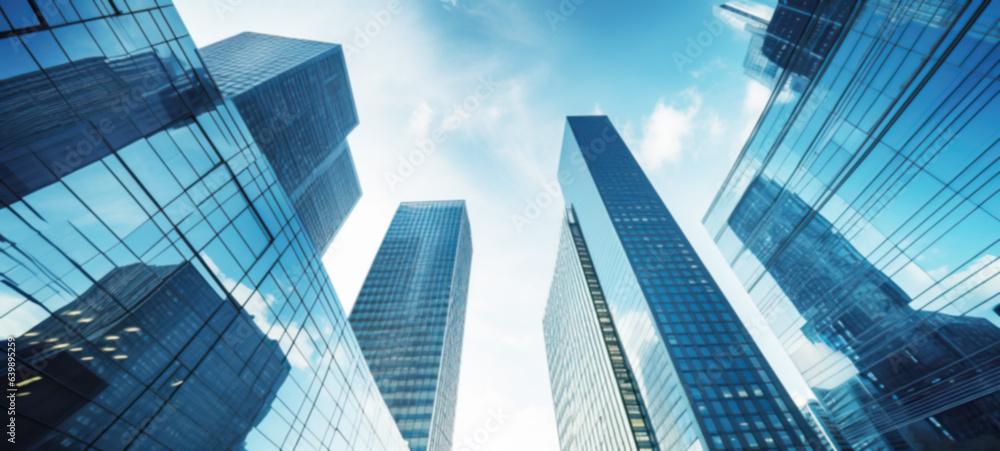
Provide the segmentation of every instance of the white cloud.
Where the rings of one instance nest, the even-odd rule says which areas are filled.
[[[1000,291],[1000,258],[994,255],[986,254],[971,262],[963,269],[957,271],[941,279],[942,274],[947,271],[945,266],[926,273],[919,265],[911,262],[896,277],[907,293],[913,295],[910,291],[917,291],[920,295],[909,305],[913,308],[952,315],[968,315],[986,318],[1000,326],[1000,317],[994,312],[995,302],[991,304],[985,301],[995,298]],[[919,290],[907,289],[909,284],[913,284],[915,279],[923,283]],[[934,280],[941,280],[936,285]]]
[[[544,22],[540,20],[541,15],[526,14],[518,3],[501,0],[481,0],[474,2],[463,2],[460,6],[457,0],[442,0],[444,7],[454,13],[464,15],[460,20],[474,23],[476,28],[485,31],[492,36],[498,37],[504,40],[532,46],[538,46],[540,42],[544,42],[550,29],[540,27]]]
[[[789,351],[789,356],[798,368],[804,372],[803,376],[808,382],[810,386],[819,389],[829,390],[838,387],[853,377],[859,374],[857,369],[852,360],[842,352],[834,350],[825,343],[821,342],[811,342],[799,329],[793,332],[797,337],[793,346]]]
[[[462,198],[467,199],[475,251],[470,286],[455,429],[455,438],[465,437],[481,428],[490,408],[502,406],[512,418],[481,450],[558,449],[549,385],[541,321],[552,273],[562,209],[555,201],[521,234],[512,226],[509,215],[523,211],[525,200],[544,192],[542,185],[555,179],[565,115],[594,105],[594,113],[604,113],[594,97],[571,105],[540,91],[554,82],[546,59],[533,64],[524,49],[543,41],[549,49],[554,38],[541,13],[533,18],[524,4],[519,8],[491,0],[474,3],[449,0],[427,5],[404,1],[404,9],[347,65],[361,123],[349,138],[364,193],[323,260],[346,309],[350,310],[399,201]],[[185,16],[197,43],[210,42],[246,29],[330,42],[351,43],[356,29],[372,19],[368,3],[303,0],[297,9],[268,3],[245,2],[223,21],[214,21],[210,3],[178,0],[188,8],[204,10]],[[623,121],[613,121],[630,149],[664,150],[655,142],[669,142],[670,128],[646,127],[647,122],[660,124],[677,112],[684,126],[708,133],[723,130],[723,123],[701,109],[701,96],[692,90],[660,102],[647,121],[639,121],[644,111],[619,111]],[[447,138],[397,191],[391,191],[383,180],[383,172],[397,169],[400,159],[416,149],[414,137],[440,126],[455,105],[474,93],[480,76],[494,74],[498,88],[468,119],[447,134]],[[518,42],[516,55],[470,49],[447,38],[443,29],[430,25],[429,17],[450,14],[495,41],[506,39]]]
[[[599,104],[595,103],[592,112],[593,115],[603,115],[605,114],[601,108]]]
[[[713,113],[709,115],[709,123],[708,127],[710,135],[714,138],[719,137],[726,133],[728,129],[728,125],[716,114]]]
[[[434,114],[434,110],[428,105],[426,101],[422,101],[411,114],[408,129],[409,133],[419,138],[427,137],[430,131],[430,127]]]
[[[742,123],[737,125],[734,129],[739,130],[739,134],[735,138],[734,143],[738,143],[730,147],[729,157],[734,160],[743,148],[743,143],[745,143],[750,136],[759,118],[763,112],[770,98],[771,94],[770,89],[754,80],[749,80],[746,84],[742,107],[743,115],[745,119]]]
[[[540,438],[549,438],[556,429],[555,418],[550,407],[546,408],[533,404],[514,412],[510,416],[495,434],[488,437],[488,439],[479,450],[484,451],[527,450],[537,450],[558,449],[558,443],[554,438],[547,440],[540,440]],[[459,450],[464,448],[455,448]]]
[[[751,125],[752,125],[765,109],[772,96],[772,89],[755,80],[748,80],[746,86],[746,92],[743,102],[743,109],[744,115],[755,118]],[[775,104],[789,103],[798,99],[799,95],[786,86],[774,100]],[[818,92],[814,91],[813,95],[822,95]]]
[[[639,158],[647,169],[655,170],[665,163],[676,163],[682,159],[683,149],[683,140],[695,129],[695,120],[701,108],[702,96],[694,89],[688,89],[680,94],[668,106],[662,98],[657,102],[651,115],[643,119],[643,136],[639,146]]]
[[[200,256],[209,269],[222,283],[225,288],[231,291],[233,299],[247,299],[243,306],[244,311],[250,315],[255,326],[269,338],[278,342],[290,365],[295,368],[304,369],[316,364],[314,347],[306,334],[299,334],[300,328],[297,322],[291,321],[286,325],[273,319],[269,306],[276,300],[270,295],[263,295],[258,291],[254,290],[226,275],[206,252],[200,252]],[[290,339],[284,339],[287,331],[287,337],[299,337],[295,340],[294,347]]]
[[[724,61],[722,58],[715,58],[698,68],[690,71],[690,73],[695,79],[699,79],[704,75],[716,70],[726,69],[725,59]]]
[[[744,98],[743,107],[743,112],[757,116],[764,110],[771,96],[771,89],[754,80],[749,80],[746,86],[746,94]]]

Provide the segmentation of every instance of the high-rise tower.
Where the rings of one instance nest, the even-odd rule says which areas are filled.
[[[243,118],[250,133],[274,169],[275,175],[286,191],[315,247],[323,253],[362,194],[346,137],[359,124],[341,45],[245,32],[210,45],[201,50],[207,66],[224,96],[231,99]]]
[[[717,17],[727,22],[730,26],[740,29],[750,34],[750,41],[747,54],[743,63],[745,74],[768,88],[774,88],[782,68],[766,57],[763,52],[764,43],[767,38],[769,24],[774,13],[774,9],[755,2],[729,1],[715,7],[714,12]]]
[[[985,1],[779,1],[785,23],[775,55],[808,76],[802,89],[786,89],[797,81],[783,75],[776,90],[786,93],[769,103],[703,221],[845,440],[857,449],[991,449],[1000,447],[1000,180],[999,84],[996,78],[1000,56],[1000,3]]]
[[[617,132],[606,116],[568,117],[559,167],[559,179],[567,204],[573,208],[626,358],[647,412],[655,440],[662,449],[685,449],[700,446],[704,449],[798,448],[822,446],[759,350],[751,336],[729,304]]]
[[[547,359],[560,443],[564,450],[607,449],[644,451],[657,450],[646,409],[637,389],[634,376],[621,348],[621,341],[610,313],[585,241],[573,210],[569,208],[561,234],[555,272],[543,322]]]
[[[26,448],[55,446],[35,424],[55,424],[68,430],[88,431],[97,414],[86,399],[99,399],[105,406],[133,401],[136,375],[151,377],[159,371],[160,384],[169,392],[188,383],[196,389],[176,389],[168,401],[174,420],[159,420],[164,427],[147,436],[128,435],[128,445],[139,449],[159,445],[174,449],[190,448],[194,442],[206,448],[230,448],[242,446],[248,432],[264,418],[258,414],[268,411],[290,371],[289,361],[283,358],[278,342],[253,326],[253,318],[229,299],[221,299],[191,263],[165,267],[152,267],[139,263],[113,269],[91,288],[22,335],[21,351],[25,363],[16,368],[26,383],[20,413],[32,419],[24,430]],[[177,362],[169,365],[165,350],[196,339],[225,343],[215,347],[198,364],[196,374]],[[222,380],[235,376],[228,362],[252,353],[257,356],[244,367],[245,374],[254,375],[256,390],[237,384],[226,390],[204,389],[206,380]],[[202,318],[216,305],[234,322],[230,327],[201,329]],[[132,409],[153,412],[163,407],[161,399],[148,395],[135,401]],[[105,436],[100,446],[113,447],[114,439]],[[76,325],[74,332],[67,331],[66,320]],[[123,306],[113,299],[120,299],[128,303]],[[187,420],[198,427],[188,427]]]
[[[14,385],[6,393],[16,398],[16,444],[26,449],[406,449],[365,363],[314,246],[287,194],[237,112],[222,97],[174,6],[168,0],[51,2],[18,0],[0,2],[0,295],[0,330],[12,339]]]
[[[452,438],[472,252],[471,233],[464,201],[403,202],[397,210],[351,312],[349,319],[368,364],[401,432],[413,451],[446,451],[452,449]]]

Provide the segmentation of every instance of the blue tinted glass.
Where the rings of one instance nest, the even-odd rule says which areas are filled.
[[[42,67],[47,69],[56,66],[68,63],[69,60],[56,41],[51,32],[46,30],[28,34],[22,36],[21,39],[26,45],[32,56],[34,56]]]
[[[34,27],[41,23],[31,7],[28,0],[5,0],[2,5],[2,9],[4,14],[14,29],[21,29]]]
[[[750,358],[764,361],[748,331],[736,318],[730,306],[607,117],[569,117],[564,136],[559,175],[565,198],[577,219],[581,239],[585,240],[593,263],[582,263],[585,273],[591,265],[596,280],[605,292],[614,293],[607,301],[609,320],[621,324],[621,352],[635,378],[637,390],[644,402],[652,436],[660,449],[715,446],[716,441],[709,436],[708,421],[733,419],[745,432],[788,432],[798,447],[819,446],[816,436],[797,410],[789,410],[792,401],[784,390],[753,395],[744,388],[750,382],[775,382],[776,376],[766,364],[755,370],[749,370]],[[758,411],[759,407],[787,414],[788,421],[777,426],[747,421],[744,414]],[[723,402],[691,402],[703,392],[728,398]],[[573,431],[574,436],[593,440],[598,436],[596,431]],[[549,307],[553,307],[566,288],[557,291],[554,284]],[[740,449],[754,445],[744,436],[744,442],[733,436]],[[585,285],[591,297],[596,297],[595,283]],[[574,416],[579,407],[561,413]],[[732,397],[749,398],[741,402]]]
[[[359,344],[398,427],[412,450],[451,449],[454,424],[463,330],[472,253],[471,237],[464,201],[441,201],[400,204],[350,315],[350,322],[357,335]]]
[[[53,30],[55,36],[70,59],[76,61],[91,57],[98,57],[103,56],[101,51],[88,31],[86,27],[82,24],[75,24],[63,27],[59,27]]]
[[[251,134],[269,160],[316,247],[325,249],[360,196],[360,185],[345,137],[358,124],[342,51],[339,46],[251,33],[244,33],[206,47],[202,53],[208,67],[224,93],[232,97]],[[293,73],[286,70],[288,66],[312,58],[318,58],[307,71]],[[308,92],[331,92],[330,96],[312,96]],[[315,116],[301,115],[300,109],[318,112]],[[301,99],[299,104],[288,103],[289,98]]]
[[[1,75],[8,107],[0,130],[0,201],[0,263],[5,281],[0,286],[0,327],[17,340],[18,443],[27,449],[188,449],[245,449],[339,446],[344,449],[398,450],[407,448],[368,368],[320,262],[320,252],[303,229],[307,210],[293,204],[237,112],[221,95],[200,63],[189,63],[198,54],[169,2],[114,2],[84,2],[36,1],[47,21],[38,31],[4,39]],[[344,210],[316,211],[311,221],[340,223],[356,198],[348,185],[321,189],[345,199]],[[328,148],[333,159],[315,178],[354,169],[342,137]],[[182,40],[151,47],[145,34],[159,40],[168,28]],[[4,13],[11,17],[29,5],[22,1],[4,1]],[[336,119],[344,123],[357,122],[352,105]],[[304,179],[301,199],[310,196],[316,183]],[[62,20],[77,21],[72,6],[76,4],[84,22],[64,26]],[[318,113],[304,106],[296,110],[304,119]]]
[[[789,101],[770,104],[706,217],[705,224],[779,336],[820,402],[802,411],[839,446],[882,448],[962,447],[974,443],[995,443],[1000,405],[996,367],[1000,353],[1000,321],[996,282],[1000,216],[983,201],[996,194],[998,130],[993,125],[1000,108],[995,98],[1000,86],[987,73],[999,58],[996,30],[997,5],[989,2],[826,2],[802,18],[813,23],[829,19],[843,22],[843,42],[831,41],[824,64],[802,78],[781,76],[774,92]],[[788,36],[788,48],[807,47],[818,41],[802,33]],[[836,11],[850,6],[854,13],[837,19]]]

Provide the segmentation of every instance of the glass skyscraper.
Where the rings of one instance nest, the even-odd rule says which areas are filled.
[[[97,439],[100,431],[88,426],[95,420],[109,416],[86,401],[93,400],[99,405],[112,406],[136,400],[131,410],[148,414],[164,408],[156,419],[172,425],[136,438],[136,430],[121,422],[115,429],[117,433],[100,435],[94,446],[98,448],[117,448],[116,440],[126,436],[130,445],[140,449],[161,445],[173,449],[185,449],[198,442],[208,449],[234,448],[242,444],[248,430],[255,425],[258,413],[270,410],[278,388],[286,381],[291,369],[276,340],[268,337],[253,325],[253,319],[231,299],[222,300],[191,263],[157,268],[138,263],[113,269],[88,290],[22,335],[21,354],[26,356],[20,370],[24,387],[21,414],[41,423],[83,432],[88,439]],[[246,362],[243,372],[254,377],[254,384],[229,384],[238,374],[227,361],[242,355]],[[32,428],[28,433],[27,448],[58,445],[44,439],[52,436]],[[185,352],[184,346],[193,341],[205,348],[217,342],[225,344],[211,353]],[[193,390],[173,390],[190,381],[193,366],[198,369]],[[146,392],[137,379],[154,380],[153,391]],[[72,334],[65,329],[67,320],[78,324]]]
[[[998,75],[1000,56],[1000,4],[995,2],[930,0],[926,1],[814,2],[800,33],[788,38],[797,43],[821,40],[818,28],[829,11],[845,11],[844,30],[821,57],[805,89],[771,100],[704,220],[706,225],[846,441],[857,449],[995,449],[1000,446],[1000,193],[1000,107]],[[801,58],[798,44],[790,46],[789,61]],[[793,83],[784,76],[779,85]]]
[[[224,97],[232,100],[255,141],[269,161],[279,182],[283,186],[315,247],[323,253],[360,197],[361,189],[346,137],[359,124],[342,49],[340,45],[245,32],[200,49],[206,64]]]
[[[447,451],[452,449],[452,439],[472,253],[471,233],[464,201],[403,202],[397,210],[354,305],[349,319],[377,384],[402,434],[413,451]]]
[[[810,399],[805,406],[800,407],[805,419],[812,427],[823,444],[825,449],[829,451],[840,451],[853,449],[845,440],[829,414],[822,406],[819,402],[814,399]]]
[[[564,222],[560,240],[555,273],[543,322],[549,372],[561,449],[568,450],[613,449],[618,450],[657,450],[646,409],[636,387],[635,379],[622,351],[620,339],[610,313],[585,241],[574,212],[570,209]]]
[[[768,37],[768,28],[772,17],[774,13],[774,9],[755,2],[729,1],[715,7],[714,12],[716,16],[728,22],[732,26],[737,26],[751,35],[748,51],[743,63],[744,73],[749,77],[769,88],[774,88],[782,68],[763,54],[764,42]]]
[[[0,127],[0,330],[15,339],[16,444],[43,449],[406,449],[376,386],[313,245],[288,195],[231,102],[224,101],[171,2],[103,0],[62,2],[7,0],[0,2]]]
[[[779,0],[773,9],[754,3],[749,6],[734,2],[728,2],[716,8],[717,15],[727,14],[731,17],[746,23],[745,28],[751,35],[749,48],[744,61],[745,74],[771,89],[776,89],[784,73],[788,72],[786,84],[781,87],[789,90],[802,91],[811,79],[819,70],[820,65],[842,33],[857,0],[837,0],[820,9],[818,0]],[[800,41],[799,37],[807,33],[811,38]],[[810,17],[814,17],[816,21],[810,22]]]
[[[731,307],[607,117],[568,117],[559,166],[559,178],[565,200],[575,214],[627,361],[647,411],[655,440],[662,449],[726,449],[781,448],[818,449],[822,446],[775,375],[748,332]]]
[[[853,8],[860,0],[839,0],[827,2],[823,6],[821,0],[779,0],[767,28],[767,32],[760,48],[763,54],[783,70],[791,72],[795,76],[811,79],[818,71],[822,62],[844,30],[845,23],[850,17]],[[797,37],[807,34],[811,39],[801,40]]]

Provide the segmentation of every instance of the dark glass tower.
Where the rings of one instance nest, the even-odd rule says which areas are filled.
[[[748,3],[741,1],[730,1],[715,7],[715,15],[733,25],[738,26],[751,35],[748,51],[743,63],[745,74],[765,86],[771,88],[776,84],[782,68],[763,53],[764,44],[768,37],[768,27],[775,10],[757,3]]]
[[[784,191],[776,182],[761,178],[751,184],[727,225],[758,261],[768,261],[768,273],[792,305],[784,308],[797,312],[805,322],[795,339],[818,343],[812,347],[800,346],[793,358],[800,360],[821,357],[828,363],[808,367],[804,373],[817,388],[816,393],[837,418],[847,419],[843,427],[858,447],[886,447],[902,449],[946,446],[947,441],[999,442],[998,426],[1000,422],[1000,318],[990,318],[993,314],[958,315],[950,307],[937,310],[914,309],[914,301],[901,286],[865,258],[833,225],[796,195]],[[838,353],[815,355],[820,349],[843,347]],[[958,401],[960,406],[942,409]]]
[[[802,17],[804,33],[790,36],[790,49],[803,49],[822,40],[823,17],[850,7],[840,34],[831,44],[803,90],[786,93],[769,104],[705,218],[705,224],[847,442],[858,449],[995,449],[1000,447],[1000,231],[1000,130],[995,126],[1000,115],[1000,85],[996,78],[1000,56],[1000,6],[997,2],[932,0],[928,1],[822,2]],[[794,82],[783,76],[779,90]]]
[[[751,34],[750,43],[744,62],[745,74],[771,89],[775,89],[783,74],[789,81],[784,87],[801,92],[808,85],[808,81],[819,71],[823,62],[842,33],[857,0],[838,0],[825,5],[819,0],[779,0],[773,10],[756,4],[748,6],[740,2],[729,2],[717,7],[717,12],[746,23],[745,30]],[[768,10],[767,18],[752,12],[756,10]]]
[[[634,376],[621,348],[621,341],[612,318],[585,241],[574,212],[570,209],[563,224],[555,273],[543,323],[551,387],[561,448],[567,450],[609,449],[643,451],[658,450],[652,433],[646,408],[637,390]]]
[[[313,449],[406,449],[366,365],[313,244],[283,187],[234,108],[224,100],[170,1],[61,1],[13,0],[0,2],[0,244],[0,329],[15,341],[15,385],[5,393],[16,397],[16,445],[28,449]]]
[[[207,66],[225,97],[231,99],[245,121],[250,133],[274,169],[277,179],[285,189],[315,247],[323,253],[362,194],[346,137],[359,124],[341,45],[251,33],[242,33],[201,49]]]
[[[816,433],[827,451],[850,451],[853,449],[843,437],[835,423],[827,412],[817,400],[810,399],[805,406],[800,407],[804,417]]]
[[[744,325],[740,321],[619,135],[606,116],[568,117],[559,168],[559,179],[567,203],[574,209],[622,347],[640,395],[645,404],[656,441],[662,449],[678,449],[821,448],[819,441],[769,366]]]
[[[99,431],[88,427],[101,412],[87,403],[89,398],[106,407],[122,404],[144,390],[137,380],[155,380],[155,389],[140,397],[129,410],[152,413],[164,408],[168,409],[157,420],[172,425],[137,438],[138,428],[119,425],[120,436],[105,434],[93,445],[98,448],[117,448],[121,445],[141,449],[160,445],[175,449],[189,448],[193,442],[215,450],[242,446],[248,431],[259,423],[274,401],[277,390],[289,375],[290,367],[276,340],[266,337],[232,298],[222,300],[191,263],[166,267],[150,267],[140,263],[113,269],[90,289],[21,336],[24,361],[16,367],[25,395],[20,414],[32,418],[19,433],[25,434],[27,448],[56,446],[38,423],[58,425],[69,430],[83,431],[95,440]],[[182,352],[184,344],[196,340],[225,343],[209,353]],[[237,375],[228,362],[239,361],[242,356],[251,356],[243,370],[250,384],[228,384]],[[217,305],[232,322],[225,326],[220,322],[200,331]],[[114,298],[126,300],[131,304],[121,306]],[[66,328],[66,322],[79,324],[73,329]],[[169,358],[174,354],[182,354],[179,360]],[[190,390],[182,386],[186,383],[194,384]],[[170,397],[170,404],[165,404],[162,397]]]
[[[464,201],[404,202],[398,208],[355,303],[349,318],[365,358],[402,434],[414,451],[446,451],[452,448],[452,438],[472,252],[471,234]]]
[[[767,28],[767,32],[762,44],[761,50],[764,55],[782,69],[810,80],[819,70],[822,63],[844,30],[844,25],[849,19],[857,0],[838,0],[825,3],[819,0],[779,0]]]

